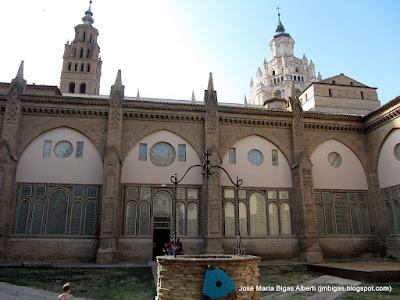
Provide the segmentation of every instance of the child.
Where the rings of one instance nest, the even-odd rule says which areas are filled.
[[[72,285],[71,287],[70,283],[65,283],[63,286],[63,293],[58,296],[59,299],[62,300],[71,300]]]

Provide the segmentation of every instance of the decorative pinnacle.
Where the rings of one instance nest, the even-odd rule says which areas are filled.
[[[214,90],[213,83],[212,73],[210,72],[209,76],[208,89],[209,92]]]
[[[89,1],[90,4],[88,9],[85,13],[85,15],[82,19],[85,25],[86,24],[92,25],[94,23],[93,14],[91,10],[92,0]]]
[[[296,93],[294,81],[292,81],[291,92],[291,98],[294,100],[296,97]]]
[[[281,22],[280,16],[280,12],[279,10],[281,9],[279,6],[276,8],[278,11],[278,23],[276,31],[278,33],[284,33],[285,31],[285,29]]]
[[[115,82],[115,86],[121,86],[122,84],[121,69],[118,69],[117,76]]]
[[[20,82],[23,82],[24,78],[24,61],[22,60],[19,66],[18,71],[16,76],[16,80]]]
[[[195,99],[195,94],[193,89],[192,94],[191,101],[193,102],[197,101]]]

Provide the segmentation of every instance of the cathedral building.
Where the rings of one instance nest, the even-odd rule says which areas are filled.
[[[313,63],[293,55],[294,41],[279,21],[277,31],[270,44],[273,56],[257,73],[256,81],[252,83],[248,105],[219,104],[211,73],[203,101],[161,99],[125,96],[122,72],[118,72],[108,95],[99,95],[102,61],[91,7],[80,24],[75,27],[75,38],[66,44],[61,72],[60,87],[28,84],[24,77],[22,62],[15,78],[9,83],[0,83],[0,239],[0,261],[71,261],[105,263],[126,262],[145,262],[160,254],[163,244],[173,237],[174,227],[183,244],[186,254],[205,253],[232,253],[239,227],[242,241],[247,253],[261,256],[265,260],[279,259],[318,262],[324,259],[382,255],[400,257],[400,96],[380,107],[375,90],[342,74],[326,79],[316,76]],[[226,173],[217,168],[208,179],[198,167],[190,169],[175,191],[170,179],[175,173],[180,180],[190,166],[203,164],[206,151],[213,165],[225,169],[232,178],[240,178],[243,184],[236,190]]]

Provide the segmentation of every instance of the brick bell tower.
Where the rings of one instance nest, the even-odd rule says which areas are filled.
[[[60,81],[60,89],[62,93],[72,93],[98,95],[100,87],[101,68],[102,62],[100,56],[100,48],[97,43],[98,31],[93,25],[94,22],[93,15],[91,8],[92,1],[90,1],[90,5],[83,18],[82,17],[83,23],[75,26],[75,38],[70,44],[69,40],[65,45],[65,48],[63,58],[63,63]]]

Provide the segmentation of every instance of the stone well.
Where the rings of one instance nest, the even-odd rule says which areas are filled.
[[[172,256],[161,256],[157,257],[158,268],[157,295],[156,300],[175,300],[180,299],[184,300],[195,299],[203,299],[202,289],[204,276],[207,266],[218,267],[230,276],[233,280],[235,284],[236,294],[239,299],[259,299],[259,295],[255,290],[256,285],[258,285],[259,277],[259,272],[258,265],[261,259],[257,256],[213,255],[208,254],[206,255],[182,255],[175,258]],[[254,291],[250,292],[239,292],[238,288],[242,286],[254,286]]]

